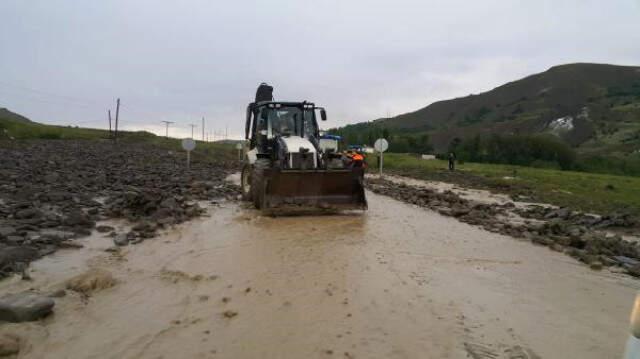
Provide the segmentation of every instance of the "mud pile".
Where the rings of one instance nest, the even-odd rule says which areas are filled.
[[[125,235],[126,241],[121,238],[120,245],[154,236],[156,229],[185,221],[203,213],[196,201],[218,198],[235,198],[239,192],[237,187],[224,181],[227,175],[237,170],[235,162],[204,155],[194,155],[190,170],[185,170],[184,153],[176,153],[155,145],[140,143],[119,143],[115,145],[108,141],[83,141],[40,140],[24,142],[0,142],[0,245],[0,278],[11,272],[22,271],[30,261],[66,246],[74,246],[73,239],[91,234],[98,221],[110,218],[125,218],[134,223],[133,231]],[[112,232],[112,227],[98,226],[100,232]]]
[[[637,243],[625,240],[620,236],[603,232],[604,228],[623,228],[637,225],[631,216],[623,214],[615,214],[604,216],[597,216],[574,211],[567,208],[551,208],[533,205],[526,208],[517,208],[514,203],[496,204],[477,203],[463,198],[451,191],[440,192],[428,188],[418,187],[377,178],[369,178],[366,184],[368,189],[376,193],[381,194],[409,203],[434,210],[445,216],[452,216],[463,222],[480,226],[489,231],[527,240],[537,244],[548,246],[554,250],[563,252],[587,264],[593,269],[597,270],[605,267],[616,267],[636,277],[640,277],[640,248]]]

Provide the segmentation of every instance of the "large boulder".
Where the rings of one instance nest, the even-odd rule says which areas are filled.
[[[0,298],[0,321],[17,322],[33,321],[41,318],[52,312],[55,302],[49,297],[29,292],[22,292],[24,293],[10,294],[6,295]]]

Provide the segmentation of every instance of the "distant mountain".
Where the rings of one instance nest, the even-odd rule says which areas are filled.
[[[0,106],[0,120],[11,120],[16,122],[25,123],[32,123],[32,121],[25,117],[8,110],[7,108],[1,108]]]
[[[370,128],[385,128],[393,132],[427,133],[437,152],[443,152],[455,138],[463,139],[477,135],[485,136],[493,134],[531,134],[546,133],[557,136],[581,152],[588,153],[613,153],[626,154],[640,150],[640,67],[582,63],[554,66],[546,71],[511,82],[484,93],[433,103],[416,111],[389,118],[348,126],[342,129],[363,130]]]

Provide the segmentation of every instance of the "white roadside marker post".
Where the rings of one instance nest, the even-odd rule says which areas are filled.
[[[380,156],[379,171],[380,178],[383,174],[383,153],[387,150],[389,145],[387,140],[383,138],[380,138],[375,141],[374,146],[375,150],[379,152]]]
[[[196,142],[191,138],[186,138],[182,140],[182,147],[187,153],[187,169],[190,169],[190,155],[191,151],[195,149],[196,145]]]

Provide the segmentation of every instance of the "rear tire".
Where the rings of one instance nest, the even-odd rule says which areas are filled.
[[[263,209],[265,197],[265,184],[264,171],[270,167],[270,161],[267,159],[257,159],[253,166],[253,169],[251,175],[251,197],[253,201],[254,205],[257,209]]]

